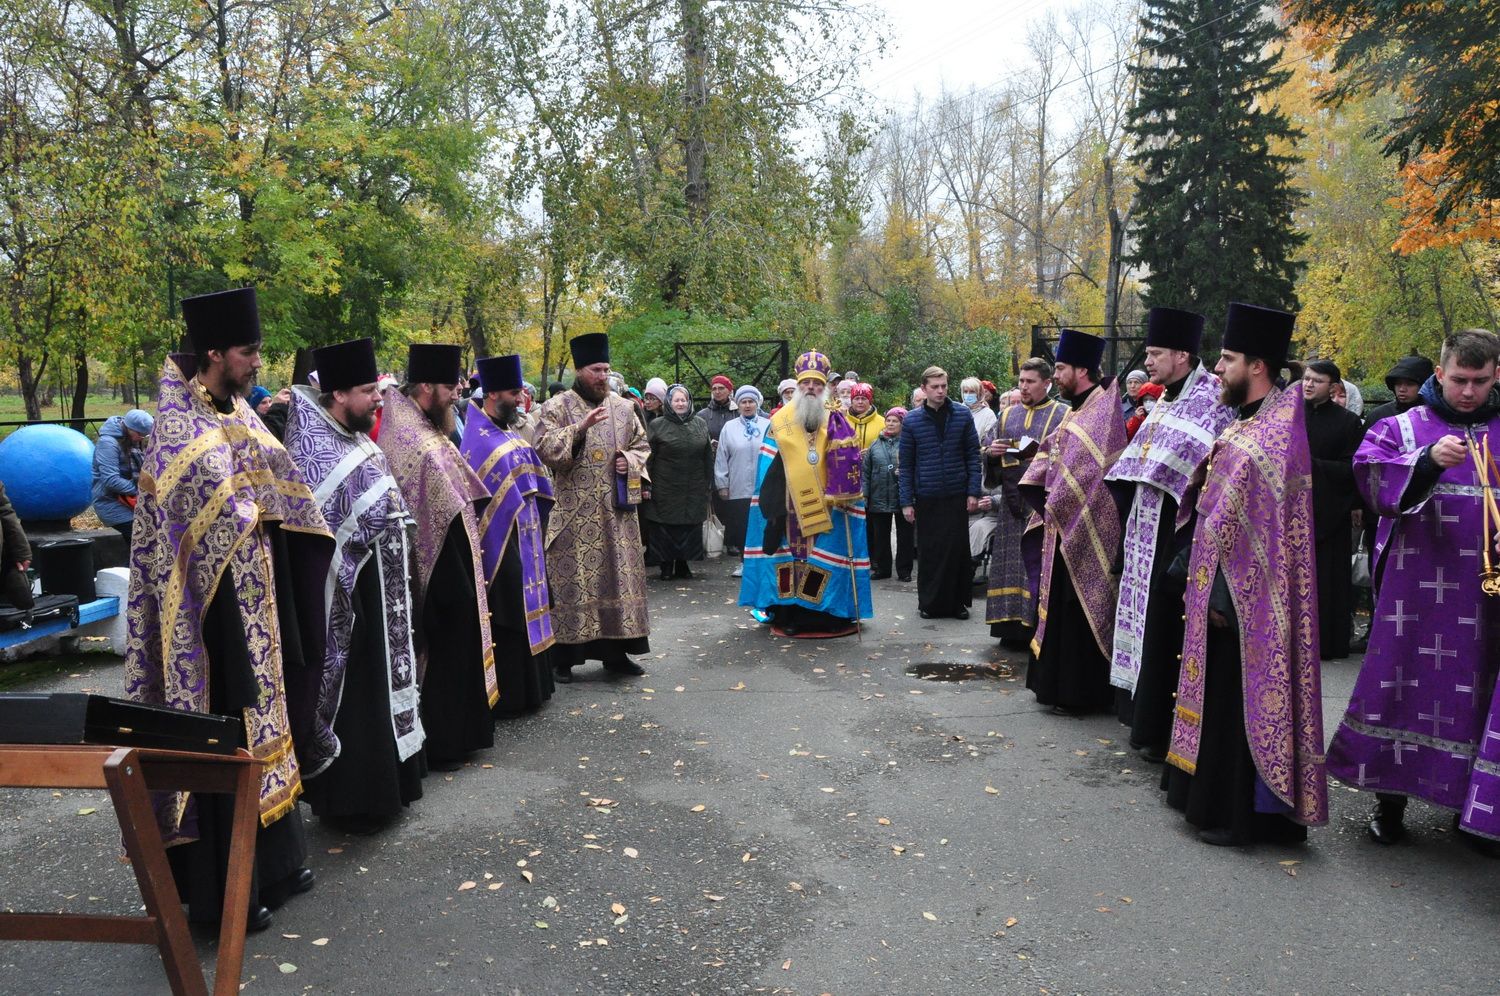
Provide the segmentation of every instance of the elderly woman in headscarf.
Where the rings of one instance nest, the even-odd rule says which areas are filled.
[[[665,409],[667,386],[664,380],[659,377],[651,377],[644,388],[643,403],[648,426],[662,415]]]
[[[760,391],[752,385],[742,385],[732,395],[739,415],[721,429],[714,467],[714,483],[720,498],[720,513],[724,530],[724,551],[727,556],[742,556],[751,499],[754,495],[761,445],[770,421],[759,412],[763,399]],[[742,565],[737,565],[733,573],[734,578],[742,575]]]
[[[704,558],[702,527],[707,518],[713,478],[714,454],[707,422],[693,413],[690,395],[685,387],[676,383],[666,391],[666,405],[662,416],[651,422],[647,432],[651,450],[646,472],[651,481],[651,501],[643,505],[643,515],[649,524],[649,546],[653,558],[660,566],[660,579],[692,578],[689,561]]]

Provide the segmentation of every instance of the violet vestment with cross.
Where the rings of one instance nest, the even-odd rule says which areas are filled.
[[[1183,634],[1182,619],[1184,584],[1168,572],[1174,557],[1190,543],[1192,522],[1177,527],[1177,513],[1193,476],[1222,430],[1233,418],[1234,410],[1220,402],[1220,381],[1197,360],[1204,319],[1195,313],[1157,306],[1147,314],[1146,346],[1192,357],[1186,375],[1164,385],[1164,393],[1106,477],[1120,493],[1131,497],[1124,529],[1123,562],[1115,620],[1110,683],[1132,695],[1131,744],[1148,749],[1158,761],[1164,756],[1170,735]],[[1170,365],[1174,353],[1153,355],[1152,364]]]
[[[1042,444],[1021,482],[1022,496],[1042,514],[1044,527],[1037,628],[1031,644],[1034,658],[1027,674],[1027,687],[1036,694],[1038,703],[1069,711],[1086,712],[1110,707],[1115,697],[1108,679],[1119,578],[1111,572],[1118,552],[1121,532],[1121,512],[1104,478],[1127,443],[1117,381],[1105,386],[1096,384],[1067,400],[1073,407],[1054,434]],[[1058,339],[1057,361],[1077,369],[1098,371],[1105,344],[1103,339],[1066,328]]]
[[[247,746],[266,766],[261,785],[256,888],[251,904],[298,872],[307,852],[296,801],[302,791],[300,763],[293,745],[309,728],[323,661],[323,585],[334,543],[312,493],[282,446],[236,392],[216,399],[198,379],[194,355],[171,355],[163,365],[155,426],[145,445],[131,549],[131,576],[126,608],[125,693],[134,700],[191,711],[243,717]],[[174,794],[156,799],[164,833],[169,843],[173,872],[192,919],[219,919],[232,808],[225,797]],[[182,301],[190,338],[200,353],[260,343],[254,291],[248,288]]]
[[[1300,383],[1280,389],[1248,372],[1255,360],[1263,359],[1270,378],[1283,367],[1295,316],[1271,309],[1231,303],[1224,336],[1226,392],[1263,384],[1269,392],[1240,406],[1195,480],[1197,521],[1186,576],[1187,594],[1184,645],[1166,779],[1168,799],[1211,844],[1304,840],[1307,826],[1326,823],[1328,810],[1321,703],[1310,464]],[[1230,384],[1230,353],[1234,356],[1236,380]]]
[[[514,406],[493,416],[472,401],[465,419],[460,451],[493,496],[480,519],[483,573],[489,585],[490,624],[496,651],[496,667],[501,696],[496,711],[511,716],[540,707],[555,691],[548,652],[554,643],[545,555],[545,521],[553,503],[553,485],[538,455],[517,430],[502,427],[495,417],[515,421]],[[520,391],[523,381],[519,355],[480,358],[475,364],[488,405],[494,392]]]
[[[1367,652],[1346,713],[1329,749],[1329,769],[1345,784],[1378,793],[1417,797],[1458,813],[1462,830],[1500,840],[1500,719],[1493,694],[1500,641],[1500,601],[1480,591],[1484,541],[1481,478],[1472,457],[1444,471],[1425,456],[1430,445],[1447,435],[1500,448],[1500,413],[1490,404],[1465,417],[1447,405],[1434,378],[1423,389],[1424,405],[1375,423],[1356,454],[1353,467],[1362,494],[1380,516],[1377,546],[1378,595]],[[1485,473],[1491,488],[1499,483],[1492,467]]]
[[[412,585],[422,715],[428,758],[437,765],[456,763],[468,753],[493,745],[492,709],[499,696],[488,616],[487,589],[481,570],[478,509],[490,496],[448,437],[413,399],[395,387],[386,390],[379,442],[408,507],[417,522],[415,567]],[[459,347],[433,344],[413,344],[409,347],[407,384],[455,384],[459,374]]]
[[[413,644],[410,575],[416,528],[382,450],[363,432],[342,424],[319,400],[319,392],[298,384],[293,388],[285,434],[285,447],[309,484],[335,538],[334,558],[325,580],[327,648],[312,737],[300,746],[309,805],[322,818],[388,819],[422,796],[420,753],[425,737],[419,714],[416,656]],[[363,387],[372,393],[377,374],[372,340],[362,339],[314,350],[322,391],[329,393]]]

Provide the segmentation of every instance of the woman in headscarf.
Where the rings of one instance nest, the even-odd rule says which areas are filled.
[[[721,431],[714,464],[714,482],[721,500],[721,516],[724,529],[724,552],[726,556],[742,556],[750,504],[755,492],[756,477],[763,438],[770,423],[759,411],[763,400],[760,390],[749,384],[737,388],[733,397],[739,416],[725,425]],[[742,576],[742,565],[737,565],[732,576]]]
[[[644,391],[643,402],[648,426],[662,415],[665,408],[667,385],[661,377],[653,377],[648,380]]]
[[[646,472],[651,482],[651,501],[643,505],[643,515],[649,523],[649,546],[654,559],[659,563],[661,580],[693,577],[688,562],[704,557],[702,527],[707,517],[713,477],[714,454],[706,421],[693,413],[688,389],[675,383],[666,392],[667,402],[662,416],[651,422],[647,432],[651,451]]]

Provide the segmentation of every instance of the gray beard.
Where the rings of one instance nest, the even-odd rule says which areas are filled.
[[[826,425],[828,417],[828,413],[824,406],[821,398],[806,394],[798,394],[795,399],[797,419],[808,433],[815,433]]]

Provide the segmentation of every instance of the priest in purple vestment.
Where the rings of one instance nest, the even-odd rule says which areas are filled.
[[[1021,364],[1017,379],[1020,402],[1006,407],[981,439],[983,486],[988,492],[996,524],[991,539],[986,615],[991,634],[1008,650],[1026,650],[1036,626],[1043,533],[1041,518],[1032,512],[1020,495],[1019,485],[1039,446],[1051,436],[1071,409],[1063,402],[1050,397],[1053,367],[1045,358],[1032,357]]]
[[[145,447],[132,535],[130,587],[127,602],[126,695],[137,701],[243,718],[248,749],[265,763],[247,929],[263,930],[271,924],[271,909],[313,885],[302,822],[296,803],[302,792],[302,748],[312,727],[312,706],[323,669],[324,580],[333,550],[332,536],[312,493],[285,450],[243,400],[260,365],[261,334],[255,290],[244,288],[181,301],[193,354],[174,354],[164,363],[155,422]],[[233,801],[223,794],[174,794],[156,799],[172,872],[192,921],[218,921],[223,905]]]
[[[1275,378],[1285,364],[1295,316],[1276,310],[1231,302],[1218,365],[1222,401],[1237,410],[1195,478],[1197,522],[1184,574],[1187,590],[1184,644],[1166,778],[1169,805],[1182,810],[1204,843],[1225,846],[1306,840],[1306,827],[1327,822],[1327,783],[1324,763],[1310,459],[1300,384],[1278,388]]]
[[[482,567],[486,577],[500,697],[495,709],[497,717],[513,717],[538,709],[554,694],[550,649],[554,643],[544,545],[546,524],[553,501],[552,481],[536,452],[518,430],[524,379],[520,355],[483,357],[476,361],[483,397],[482,407],[471,402],[459,450],[492,495],[480,520]]]
[[[478,515],[490,494],[449,439],[455,428],[453,405],[461,375],[459,346],[436,344],[410,344],[406,384],[385,390],[379,442],[417,525],[412,586],[421,710],[428,761],[435,770],[456,770],[470,752],[493,746],[492,708],[498,700],[486,584],[482,573]]]
[[[293,386],[284,445],[307,480],[335,538],[335,552],[326,579],[326,651],[312,737],[299,746],[308,803],[319,818],[349,832],[370,833],[389,822],[422,795],[424,731],[420,719],[411,615],[410,575],[416,528],[383,451],[368,436],[381,404],[373,340],[365,338],[313,350],[320,387]]]
[[[1169,741],[1183,636],[1182,613],[1185,584],[1168,571],[1174,559],[1192,541],[1191,519],[1178,528],[1178,512],[1193,475],[1234,412],[1219,400],[1220,382],[1198,359],[1205,318],[1197,313],[1156,306],[1148,312],[1145,345],[1145,371],[1151,383],[1163,386],[1163,393],[1109,473],[1108,480],[1128,504],[1110,681],[1131,696],[1130,743],[1156,764],[1164,761]]]
[[[1056,432],[1041,447],[1020,483],[1023,496],[1042,516],[1045,528],[1037,625],[1026,682],[1040,703],[1060,714],[1080,714],[1113,706],[1116,696],[1109,679],[1118,577],[1111,571],[1119,548],[1122,515],[1104,477],[1126,444],[1125,424],[1119,401],[1118,382],[1100,383],[1100,368],[1105,346],[1103,338],[1064,328],[1057,343],[1054,381],[1071,409]]]
[[[1488,455],[1500,444],[1500,400],[1494,392],[1500,340],[1485,330],[1466,330],[1447,337],[1436,373],[1421,387],[1423,404],[1374,424],[1354,457],[1355,476],[1363,495],[1381,517],[1376,546],[1378,593],[1369,647],[1346,712],[1329,749],[1329,770],[1345,784],[1376,793],[1378,802],[1369,829],[1374,840],[1388,845],[1404,838],[1403,816],[1409,796],[1453,812],[1464,839],[1492,852],[1500,831],[1500,700],[1494,696],[1500,638],[1500,602],[1481,588],[1481,570],[1498,561],[1485,542],[1494,538],[1495,521],[1486,522],[1483,495],[1500,482]]]

